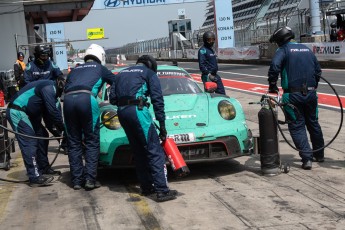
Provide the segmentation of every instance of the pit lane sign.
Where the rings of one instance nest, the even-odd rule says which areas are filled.
[[[64,24],[62,23],[48,23],[50,24],[46,24],[46,33],[47,41],[50,42],[63,42],[65,41],[64,28]],[[66,45],[64,44],[56,44],[54,45],[53,46],[53,61],[58,65],[61,70],[66,69],[68,68],[67,59],[67,52]]]
[[[232,1],[230,0],[216,0],[214,1],[215,5],[216,28],[218,43],[218,48],[229,48],[234,47],[234,27],[233,20],[232,5]]]
[[[104,28],[90,28],[88,29],[87,30],[87,39],[91,39],[89,40],[96,39],[100,39],[104,38]]]

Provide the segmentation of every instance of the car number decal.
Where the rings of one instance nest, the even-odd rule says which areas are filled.
[[[193,142],[195,141],[195,137],[194,133],[187,133],[185,134],[179,134],[169,135],[169,137],[174,139],[175,143],[182,143]]]

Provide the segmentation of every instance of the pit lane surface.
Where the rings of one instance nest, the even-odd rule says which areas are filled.
[[[263,94],[267,92],[268,86],[267,78],[268,66],[258,65],[249,65],[227,64],[219,64],[219,69],[218,74],[222,77],[224,86],[229,89],[244,91],[256,94]],[[332,86],[339,96],[343,107],[345,104],[345,77],[344,79],[345,70],[339,69],[322,69],[323,72],[322,77],[332,84]],[[339,102],[332,88],[325,81],[321,79],[318,89],[319,105],[331,108],[339,109]],[[191,73],[195,80],[201,83],[200,76],[200,72],[198,68],[198,64],[194,62],[180,62],[179,65],[187,70]],[[280,79],[276,85],[280,86]],[[281,87],[279,87],[281,94],[282,92]]]
[[[338,138],[325,152],[326,162],[313,164],[313,170],[307,171],[300,169],[300,160],[297,152],[291,149],[280,136],[280,144],[281,160],[290,164],[291,168],[290,173],[269,177],[261,175],[260,156],[256,155],[214,163],[189,165],[192,174],[183,179],[169,178],[170,188],[179,190],[179,197],[175,200],[163,203],[156,203],[153,197],[144,197],[139,195],[136,177],[133,169],[111,170],[101,170],[98,175],[103,187],[89,192],[83,190],[75,191],[70,187],[69,165],[66,155],[59,155],[53,168],[62,171],[62,175],[56,178],[52,186],[32,189],[25,184],[15,184],[0,182],[0,229],[150,229],[268,229],[343,229],[345,212],[345,185],[344,176],[345,150],[343,141],[345,137],[343,129]],[[261,100],[259,95],[231,90],[227,90],[227,94],[238,99],[242,104],[247,117],[248,125],[257,136],[258,133],[257,114],[261,106],[247,104],[252,101]],[[320,122],[327,142],[332,138],[338,127],[340,112],[325,108],[320,110]],[[0,171],[0,177],[9,179],[26,180],[26,175],[18,149],[12,161],[13,166],[9,172]],[[51,161],[57,151],[57,142],[52,141],[49,148],[49,157]],[[286,127],[282,127],[285,133],[289,137]]]

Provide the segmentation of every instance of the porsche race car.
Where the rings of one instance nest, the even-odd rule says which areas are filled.
[[[162,91],[164,98],[166,118],[166,127],[169,137],[173,138],[184,159],[187,164],[208,161],[217,161],[252,154],[253,150],[253,139],[251,131],[247,125],[244,112],[239,101],[231,97],[214,93],[205,92],[186,70],[177,66],[163,65],[159,65],[157,74],[160,80]],[[101,113],[100,148],[100,155],[99,166],[127,167],[134,165],[134,161],[129,143],[125,133],[117,117],[117,107],[108,102],[109,87],[104,86],[102,91],[101,100],[99,104]],[[113,70],[116,78],[116,74],[124,68]],[[149,107],[153,118],[154,114],[152,106]],[[154,118],[153,122],[159,123]]]

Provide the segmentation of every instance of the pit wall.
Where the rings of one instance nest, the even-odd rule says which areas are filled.
[[[263,64],[269,64],[277,48],[276,44],[263,44],[261,45],[244,47],[240,48],[233,47],[235,48],[218,49],[218,61],[221,63],[240,63]],[[345,42],[322,42],[318,43],[301,43],[303,44],[313,51],[323,68],[330,68],[345,69]],[[182,50],[167,50],[147,53],[160,60],[165,60],[176,59],[180,61],[197,61],[198,49],[187,49],[183,52]],[[121,59],[135,60],[142,54],[133,54],[131,55],[121,55]]]

